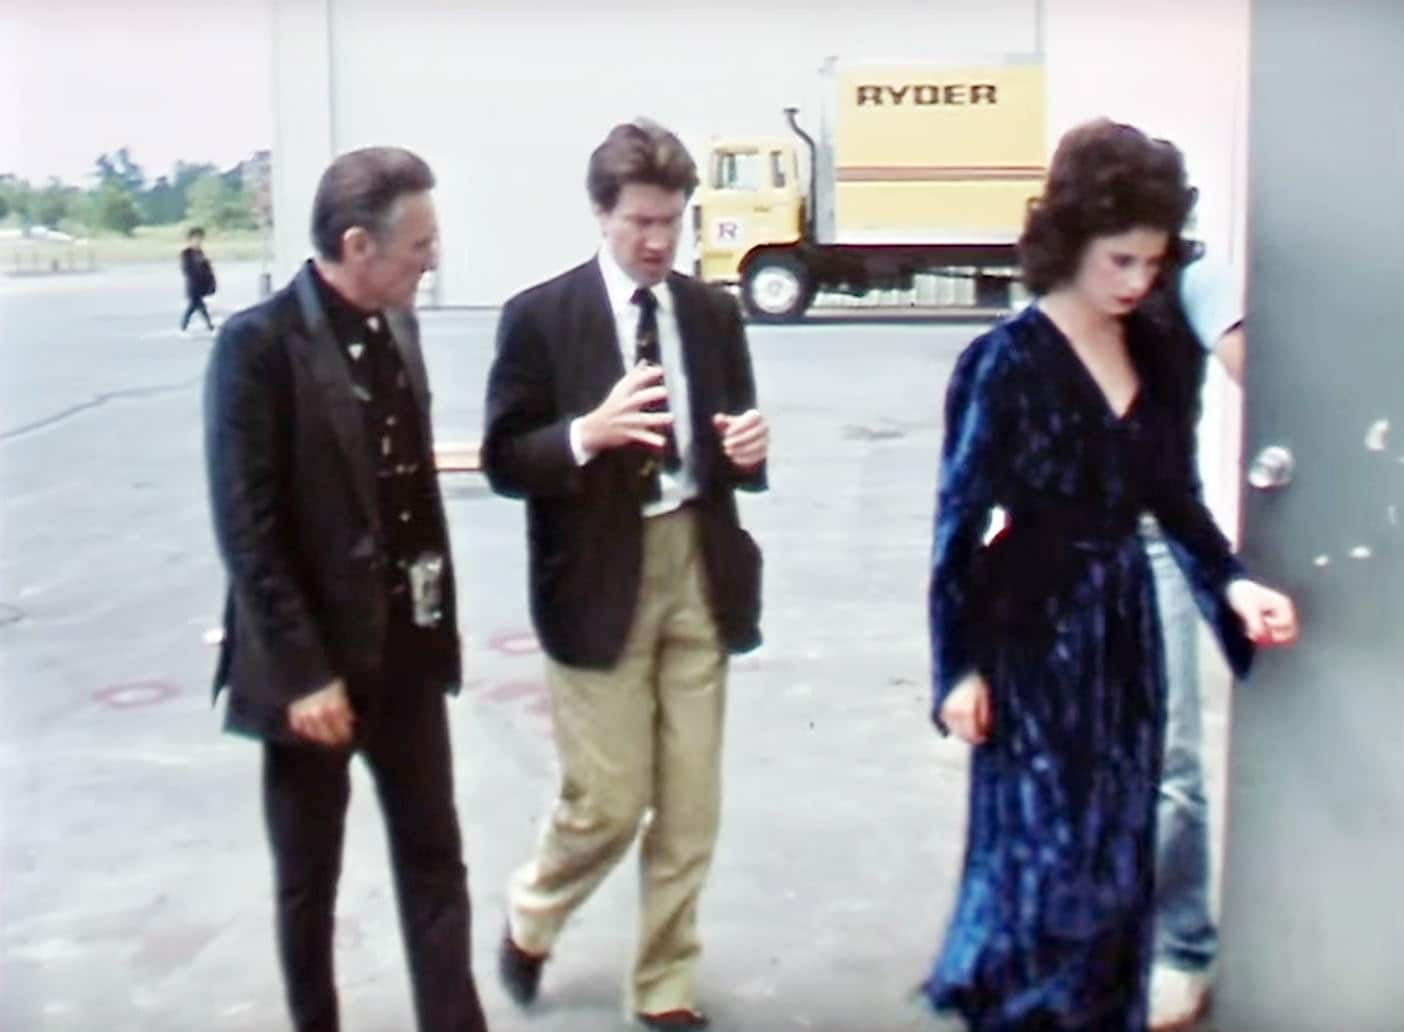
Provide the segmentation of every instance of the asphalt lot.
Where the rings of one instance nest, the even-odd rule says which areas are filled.
[[[222,581],[210,535],[200,448],[200,384],[210,338],[183,339],[174,329],[183,302],[173,268],[0,282],[0,1026],[21,1030],[266,1030],[286,1027],[272,942],[269,863],[259,814],[257,746],[221,734],[208,690]],[[722,838],[703,906],[704,1001],[718,1029],[882,1032],[910,1027],[905,997],[929,964],[945,920],[962,847],[965,748],[936,736],[928,724],[924,596],[942,395],[952,361],[978,325],[872,318],[750,330],[761,401],[773,424],[772,491],[743,501],[744,518],[766,551],[766,646],[733,665]],[[636,884],[631,856],[577,916],[548,968],[539,1009],[518,1014],[498,989],[492,962],[508,872],[528,855],[555,779],[539,656],[526,619],[523,519],[519,505],[493,496],[475,474],[444,475],[459,577],[468,684],[452,706],[458,796],[475,906],[475,960],[493,1029],[585,1032],[621,1027],[620,989],[633,941]],[[409,998],[378,814],[367,778],[357,768],[342,885],[337,960],[346,1030],[381,1032],[411,1028]],[[477,439],[495,311],[429,311],[422,318],[439,441]],[[1207,654],[1212,798],[1221,796],[1224,675]],[[256,267],[220,269],[224,310],[253,301]]]

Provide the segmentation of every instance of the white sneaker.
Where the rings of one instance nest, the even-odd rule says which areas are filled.
[[[1164,964],[1156,964],[1151,973],[1149,1008],[1149,1032],[1184,1032],[1194,1026],[1207,1010],[1210,992],[1210,979],[1206,973],[1187,971]]]

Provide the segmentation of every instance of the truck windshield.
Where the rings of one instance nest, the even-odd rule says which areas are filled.
[[[713,189],[758,190],[764,188],[766,169],[762,154],[755,152],[722,152],[714,155],[713,166]]]

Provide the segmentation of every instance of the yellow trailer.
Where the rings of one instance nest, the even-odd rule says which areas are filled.
[[[821,69],[823,95],[819,128],[812,137],[798,125],[796,108],[785,109],[789,124],[804,146],[804,162],[792,137],[714,139],[694,215],[698,277],[712,282],[739,285],[747,311],[757,319],[786,320],[802,317],[819,290],[861,293],[877,288],[910,288],[916,274],[957,270],[977,277],[977,304],[1007,296],[1008,272],[1015,264],[1014,246],[1030,199],[1039,194],[1045,170],[1045,86],[1042,63],[1032,59],[976,64],[844,63],[832,58]]]

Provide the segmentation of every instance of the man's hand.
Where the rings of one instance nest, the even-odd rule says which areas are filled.
[[[355,720],[344,681],[338,677],[321,689],[295,700],[289,707],[289,724],[294,733],[305,739],[333,748],[349,745],[352,741]]]
[[[660,366],[641,364],[628,371],[616,384],[598,407],[580,419],[580,443],[589,455],[596,455],[604,451],[629,445],[643,445],[660,451],[665,445],[665,437],[660,431],[672,424],[672,415],[667,412],[646,412],[647,407],[666,400],[667,392],[662,383],[664,373]]]
[[[980,674],[972,672],[964,677],[951,691],[942,703],[940,715],[947,728],[958,737],[973,745],[978,745],[988,740],[992,723],[992,713],[988,684]]]
[[[765,418],[758,410],[752,409],[740,415],[714,414],[713,424],[721,438],[722,448],[728,459],[740,469],[749,471],[761,465],[768,456],[769,432]]]

